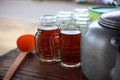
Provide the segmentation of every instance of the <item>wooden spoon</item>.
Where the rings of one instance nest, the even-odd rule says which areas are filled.
[[[4,80],[10,80],[11,78],[14,74],[16,70],[20,64],[27,54],[33,51],[35,46],[34,45],[34,35],[28,34],[20,36],[17,40],[17,46],[18,48],[21,52],[20,53],[16,59],[13,63],[9,70],[8,71],[3,79]]]

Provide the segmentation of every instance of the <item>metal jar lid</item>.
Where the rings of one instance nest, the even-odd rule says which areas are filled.
[[[111,28],[120,29],[120,10],[116,10],[114,11],[108,12],[101,15],[98,21],[99,24],[105,27]]]

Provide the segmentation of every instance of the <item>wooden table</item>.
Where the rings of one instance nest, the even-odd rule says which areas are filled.
[[[21,64],[12,78],[12,80],[86,80],[81,70],[81,68],[69,69],[68,69],[61,67],[59,62],[57,63],[41,63],[35,55],[35,53],[30,53],[32,54],[28,54],[24,60],[23,60]],[[18,55],[19,52],[18,49],[14,49],[16,50],[13,50],[2,56],[0,56],[0,80],[2,80],[2,78],[3,78],[5,74],[8,70],[12,64],[15,59]]]

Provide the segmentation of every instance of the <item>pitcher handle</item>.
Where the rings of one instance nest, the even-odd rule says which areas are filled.
[[[118,67],[120,64],[120,58],[119,60],[120,56],[120,36],[114,36],[116,37],[112,37],[111,40],[111,45],[116,49],[118,53],[117,54],[117,58],[115,64],[115,69],[114,67],[111,71],[111,76],[112,80],[120,80],[120,77],[117,75],[120,75],[120,71],[116,76],[116,72],[118,68]],[[117,68],[117,69],[116,70],[116,68]]]

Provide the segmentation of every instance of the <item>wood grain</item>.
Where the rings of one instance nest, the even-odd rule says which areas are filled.
[[[11,78],[14,74],[17,69],[24,58],[26,57],[27,53],[25,52],[20,52],[19,54],[13,63],[10,68],[5,75],[3,79],[4,80],[10,80]]]
[[[21,64],[12,78],[12,80],[86,80],[82,72],[81,68],[69,69],[68,69],[61,67],[59,62],[57,63],[41,63],[37,57],[36,57],[34,53],[30,53],[32,54],[27,55],[25,59],[23,60]],[[0,57],[0,80],[2,80],[5,74],[8,70],[17,56],[18,56],[19,51],[16,49],[14,50],[13,50],[7,53],[7,54]]]

